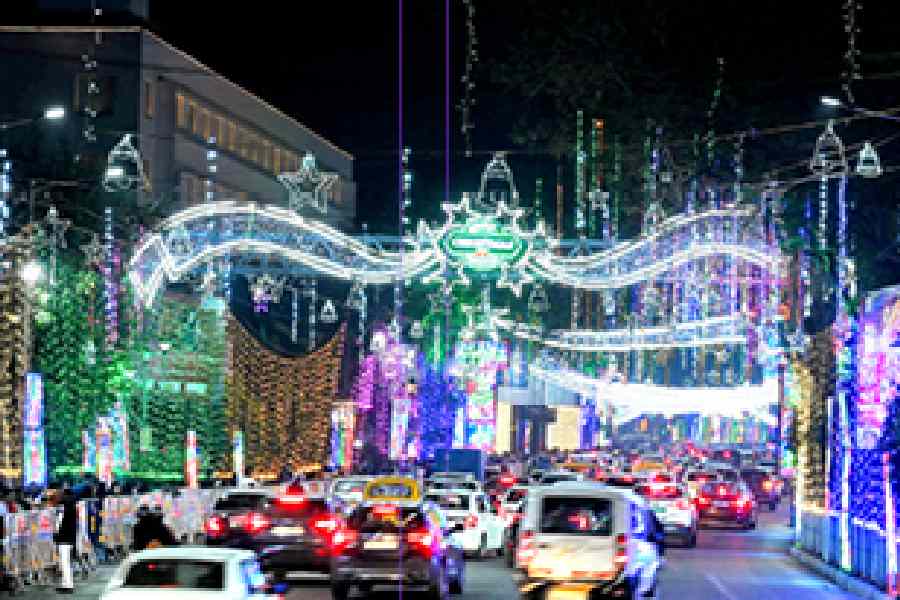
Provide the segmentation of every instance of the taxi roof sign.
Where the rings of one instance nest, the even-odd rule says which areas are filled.
[[[405,477],[390,476],[392,477],[380,477],[368,482],[363,492],[363,502],[416,503],[421,502],[421,487],[416,479]]]

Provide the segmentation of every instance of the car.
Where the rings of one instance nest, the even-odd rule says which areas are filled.
[[[509,490],[501,503],[501,507],[506,517],[507,526],[505,531],[504,542],[504,553],[505,561],[508,567],[514,567],[514,562],[515,552],[518,542],[519,523],[523,514],[529,491],[531,488],[527,486],[516,486]]]
[[[463,489],[454,490],[429,490],[425,500],[438,506],[454,530],[452,534],[453,539],[462,547],[464,552],[474,556],[485,557],[492,553],[496,555],[502,554],[506,524],[505,520],[489,502],[484,494]]]
[[[101,595],[100,600],[156,600],[162,597],[182,600],[215,598],[225,600],[273,600],[280,597],[269,593],[269,588],[256,557],[253,552],[246,550],[197,546],[185,546],[153,549],[137,552],[128,556],[115,571]]]
[[[553,485],[562,482],[567,482],[582,481],[584,477],[581,473],[577,473],[569,471],[547,471],[542,474],[538,483],[538,485]]]
[[[688,493],[691,498],[695,498],[698,494],[701,487],[706,483],[711,481],[715,481],[718,479],[718,475],[712,471],[695,469],[687,472],[684,478]]]
[[[548,597],[575,597],[589,598],[604,597],[631,598],[654,595],[664,550],[664,534],[644,499],[630,490],[614,488],[596,482],[572,482],[534,489],[529,495],[525,515],[521,521],[516,558],[517,580],[521,600],[538,600]]]
[[[650,481],[637,486],[635,491],[645,499],[662,525],[667,541],[672,538],[678,538],[688,547],[695,547],[697,542],[698,518],[696,506],[692,501],[684,487],[670,482]]]
[[[261,513],[274,501],[275,496],[271,492],[261,489],[234,489],[228,491],[215,502],[211,513],[204,523],[205,544],[209,546],[230,546],[234,545],[236,537],[242,537],[249,515]]]
[[[723,524],[730,523],[738,525],[746,529],[754,529],[757,524],[757,505],[749,488],[741,482],[730,482],[721,481],[704,484],[695,501],[697,508],[700,527],[706,524]]]
[[[346,600],[354,587],[365,596],[376,586],[400,587],[405,591],[425,591],[429,600],[443,600],[450,594],[462,594],[465,566],[461,548],[447,537],[452,529],[437,510],[422,502],[409,501],[396,503],[375,502],[357,507],[335,534],[332,547],[331,592],[334,600]]]
[[[346,512],[350,512],[363,502],[363,492],[366,484],[374,478],[370,476],[355,476],[353,477],[343,477],[333,480],[330,487],[329,496],[332,505]]]
[[[746,468],[741,470],[741,479],[747,484],[754,496],[757,504],[768,506],[769,510],[776,510],[781,500],[783,482],[771,472],[766,469],[756,467],[751,468]]]

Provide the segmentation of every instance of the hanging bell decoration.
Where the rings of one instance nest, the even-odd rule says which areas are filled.
[[[415,320],[412,324],[410,328],[409,334],[412,339],[419,340],[423,338],[424,334],[424,329],[421,321]]]
[[[324,302],[320,312],[320,321],[326,324],[333,324],[338,321],[338,317],[334,303],[330,298],[326,298],[325,302]]]
[[[118,143],[108,152],[107,164],[102,181],[103,188],[109,192],[119,192],[148,187],[148,182],[144,171],[143,160],[140,153],[135,144],[135,135],[130,133],[124,135]]]
[[[822,177],[838,176],[846,173],[847,165],[843,143],[833,130],[833,121],[829,120],[824,131],[818,136],[809,169],[817,176]]]
[[[360,281],[355,281],[352,285],[347,297],[346,306],[349,309],[355,311],[359,311],[363,309],[365,302],[365,291],[364,287]]]
[[[866,141],[859,153],[858,160],[856,167],[856,173],[865,178],[878,178],[882,173],[882,169],[879,156],[871,142]]]

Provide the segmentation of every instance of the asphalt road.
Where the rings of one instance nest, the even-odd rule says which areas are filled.
[[[786,554],[790,536],[785,508],[775,513],[762,512],[760,526],[756,531],[741,531],[725,529],[703,529],[699,535],[697,547],[692,549],[673,547],[666,550],[667,563],[662,573],[658,593],[658,600],[831,600],[856,598],[805,569]],[[514,600],[518,597],[509,572],[500,559],[468,561],[464,593],[459,600]],[[75,599],[97,599],[104,585],[103,580],[111,575],[111,567],[104,567],[88,582],[79,582]],[[287,596],[289,600],[330,600],[330,589],[319,584],[292,588]],[[31,588],[21,596],[25,600],[39,600],[67,597],[58,595],[50,588]],[[398,593],[383,592],[374,595],[374,600],[397,599]]]

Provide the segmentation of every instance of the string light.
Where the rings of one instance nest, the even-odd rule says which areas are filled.
[[[475,14],[474,0],[463,0],[466,13],[466,37],[467,35],[465,66],[461,81],[463,88],[463,96],[457,108],[461,113],[461,132],[465,140],[465,157],[472,157],[472,133],[474,129],[473,111],[476,101],[474,96],[475,88],[475,67],[479,61],[478,50],[478,41],[474,18]]]

